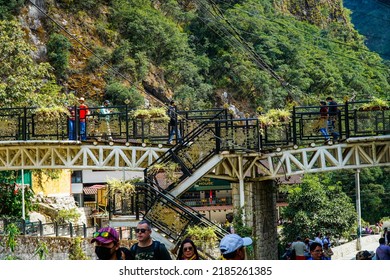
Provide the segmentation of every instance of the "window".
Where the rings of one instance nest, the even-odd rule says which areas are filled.
[[[71,177],[71,183],[82,183],[82,171],[73,171]]]

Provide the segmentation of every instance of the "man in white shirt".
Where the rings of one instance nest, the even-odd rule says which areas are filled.
[[[299,235],[296,239],[296,241],[292,243],[291,247],[294,251],[295,249],[295,259],[298,260],[304,260],[306,259],[305,255],[305,251],[306,245],[302,240],[300,236]]]

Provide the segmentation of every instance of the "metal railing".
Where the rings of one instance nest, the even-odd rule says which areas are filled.
[[[298,106],[293,108],[290,122],[277,126],[268,126],[260,125],[257,119],[235,119],[224,109],[178,111],[178,128],[184,138],[195,134],[199,126],[207,126],[215,137],[219,137],[217,130],[219,126],[222,139],[229,148],[245,150],[249,143],[240,143],[242,136],[252,133],[258,139],[251,138],[249,146],[258,150],[267,150],[282,146],[297,145],[305,145],[310,142],[322,142],[323,138],[314,125],[320,117],[320,106]],[[71,108],[75,111],[74,116],[64,113],[51,116],[43,110],[33,107],[18,107],[14,108],[0,108],[0,141],[25,140],[54,140],[81,139],[80,122],[80,110],[75,107]],[[101,114],[101,107],[91,107],[86,118],[86,140],[109,140],[111,136],[114,141],[136,143],[166,143],[169,135],[169,128],[166,120],[135,118],[132,110],[125,106],[109,106],[109,114]],[[342,139],[353,137],[363,137],[390,134],[390,110],[386,109],[369,111],[361,109],[361,105],[367,101],[356,101],[337,105],[339,113],[335,117],[335,129]],[[72,120],[74,127],[73,134],[71,128]]]

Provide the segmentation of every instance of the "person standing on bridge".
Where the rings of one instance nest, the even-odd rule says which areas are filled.
[[[170,103],[167,113],[170,119],[169,124],[169,138],[167,143],[170,144],[172,144],[173,138],[176,133],[177,136],[177,140],[180,141],[182,137],[181,138],[181,133],[179,128],[178,125],[178,118],[177,107],[175,103],[176,102],[172,100]]]
[[[110,103],[110,101],[109,100],[105,100],[99,112],[101,118],[100,129],[100,130],[104,130],[106,131],[102,134],[104,135],[109,139],[107,140],[112,141],[113,139],[111,134],[110,123],[110,122],[112,111],[109,107]]]
[[[327,97],[326,100],[328,103],[328,111],[329,119],[328,124],[329,132],[331,132],[334,141],[336,141],[338,140],[340,135],[336,130],[337,130],[336,127],[339,115],[339,111],[337,102],[333,100],[333,97]]]
[[[80,132],[80,138],[82,141],[87,139],[86,135],[86,121],[87,117],[89,114],[89,109],[87,105],[86,106],[84,97],[80,97],[79,100],[80,105],[79,106],[78,111],[79,109],[79,114],[78,114],[80,126],[79,130]]]
[[[320,117],[318,125],[318,131],[324,136],[325,140],[325,141],[329,141],[330,138],[328,132],[328,108],[325,101],[320,101]]]

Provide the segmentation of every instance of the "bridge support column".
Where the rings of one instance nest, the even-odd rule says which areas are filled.
[[[232,194],[233,210],[236,215],[237,209],[241,209],[243,216],[242,218],[245,225],[249,227],[253,227],[253,204],[252,183],[244,182],[238,183],[240,184],[234,183],[231,184],[232,190]],[[241,203],[244,201],[244,204]]]
[[[255,259],[270,260],[277,260],[278,258],[277,220],[276,195],[277,190],[274,180],[269,180],[267,181],[255,182],[253,186],[253,207],[251,212],[253,212],[253,226],[255,242]]]

